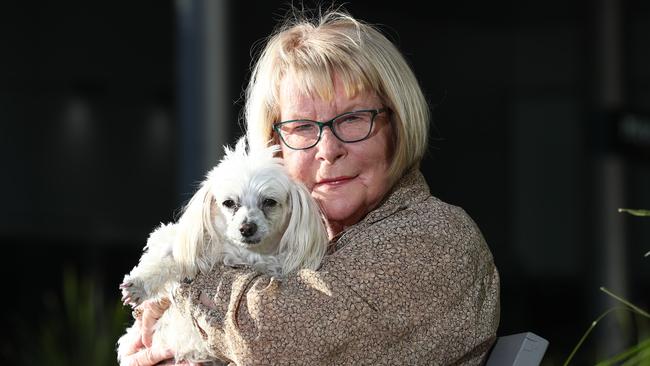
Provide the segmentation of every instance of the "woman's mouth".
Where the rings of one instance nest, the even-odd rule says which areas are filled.
[[[357,177],[355,176],[338,176],[340,177],[326,178],[322,179],[316,182],[316,187],[323,186],[338,186],[347,183],[353,179]]]

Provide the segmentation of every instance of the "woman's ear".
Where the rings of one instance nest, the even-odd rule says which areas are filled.
[[[287,253],[283,266],[283,274],[286,274],[294,270],[302,268],[306,268],[314,270],[318,268],[326,251],[328,240],[327,232],[317,205],[313,200],[306,188],[301,184],[297,183],[293,183],[290,192],[290,207],[291,211],[288,226],[281,240],[279,248],[280,252]]]

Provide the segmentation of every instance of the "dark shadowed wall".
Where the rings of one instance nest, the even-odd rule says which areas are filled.
[[[433,111],[430,152],[421,166],[435,196],[465,209],[482,229],[502,276],[501,335],[530,330],[551,340],[545,363],[558,365],[569,353],[591,321],[608,306],[598,288],[612,286],[646,309],[650,306],[650,264],[643,254],[650,250],[650,220],[613,213],[611,207],[650,207],[650,58],[650,5],[642,0],[590,1],[531,0],[491,2],[467,1],[351,1],[345,6],[353,15],[380,26],[406,56],[418,76]],[[32,4],[13,2],[3,5],[0,16],[0,148],[2,206],[0,224],[4,277],[9,284],[2,319],[11,331],[3,333],[0,351],[5,359],[22,362],[31,330],[38,339],[39,324],[48,319],[47,303],[60,294],[63,271],[68,268],[96,281],[106,302],[117,301],[120,278],[135,264],[149,231],[159,223],[172,220],[221,148],[214,145],[214,157],[197,163],[206,145],[194,123],[211,99],[198,103],[205,79],[218,81],[219,136],[212,140],[233,143],[241,133],[239,121],[242,90],[248,80],[252,46],[268,35],[288,8],[284,1],[214,2],[209,9],[219,14],[182,17],[181,8],[206,6],[202,1],[94,3],[76,2]],[[577,362],[593,362],[611,352],[603,339],[614,333],[621,346],[634,342],[635,322],[623,328],[615,322],[586,342]],[[180,26],[188,20],[220,19],[216,48],[203,49],[213,38],[190,44],[192,31]],[[218,60],[220,69],[215,80],[204,75],[205,59]],[[605,6],[615,2],[614,12]]]

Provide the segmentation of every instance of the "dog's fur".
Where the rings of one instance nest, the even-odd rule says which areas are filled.
[[[151,234],[139,263],[124,279],[121,287],[124,302],[135,307],[145,300],[161,297],[173,298],[171,294],[182,280],[193,277],[200,272],[207,274],[217,262],[229,265],[248,265],[263,273],[279,277],[302,268],[317,269],[325,253],[328,238],[319,209],[304,186],[292,180],[285,171],[279,159],[274,157],[277,147],[247,152],[243,137],[237,144],[234,151],[227,148],[225,156],[209,174],[189,203],[177,223],[160,226]],[[209,359],[209,353],[202,338],[189,319],[183,318],[173,303],[157,323],[153,344],[176,350],[176,360],[202,361]],[[118,342],[118,360],[124,359],[128,346],[139,333],[131,326]]]

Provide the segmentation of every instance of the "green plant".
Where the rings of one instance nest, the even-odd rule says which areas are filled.
[[[27,364],[56,365],[116,365],[115,345],[118,337],[123,333],[128,317],[127,311],[118,300],[105,300],[96,280],[90,277],[79,278],[74,271],[68,269],[63,272],[62,290],[60,294],[50,294],[44,298],[44,312],[40,327],[32,336],[32,342],[35,347],[23,354],[23,359]]]
[[[598,362],[596,366],[626,365],[624,366],[641,365],[650,365],[650,336],[646,334],[642,336],[636,344],[616,355],[606,360]],[[607,310],[594,320],[572,351],[564,363],[564,366],[568,365],[589,335],[599,322],[611,313],[618,311],[626,311],[631,312],[645,319],[650,320],[650,314],[627,300],[615,294],[603,287],[599,289],[623,305],[622,306],[614,307]],[[641,217],[650,217],[650,210],[620,208],[618,211]],[[645,254],[646,257],[650,255],[650,251]]]

